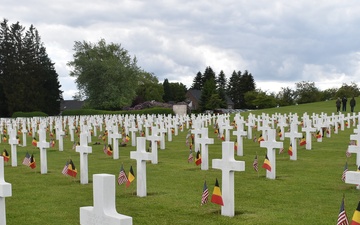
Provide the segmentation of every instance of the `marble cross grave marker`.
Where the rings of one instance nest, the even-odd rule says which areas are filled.
[[[222,195],[224,206],[221,206],[221,215],[232,217],[235,215],[235,211],[234,188],[234,171],[245,171],[245,161],[236,161],[234,158],[234,142],[228,142],[224,141],[226,142],[222,142],[222,159],[212,159],[212,168],[222,170],[222,187],[223,191]]]
[[[260,147],[264,147],[267,148],[267,154],[271,167],[271,171],[266,170],[266,177],[269,179],[275,179],[276,177],[276,153],[275,149],[278,148],[282,148],[283,146],[283,142],[277,142],[275,136],[276,138],[275,130],[273,129],[269,129],[268,132],[268,140],[260,142]]]
[[[6,212],[5,201],[5,197],[9,197],[12,196],[12,188],[10,183],[5,182],[4,177],[4,159],[1,155],[0,157],[0,225],[6,225]]]
[[[37,147],[39,148],[40,152],[41,170],[41,174],[47,174],[47,148],[51,147],[49,142],[46,142],[46,131],[44,126],[41,126],[38,131],[39,135],[39,140],[37,143]]]
[[[214,139],[208,137],[208,128],[201,128],[201,137],[197,139],[198,144],[201,146],[201,162],[202,160],[201,166],[201,170],[208,170],[209,166],[208,153],[208,145],[210,144],[214,144]]]
[[[94,206],[80,207],[80,225],[98,225],[102,224],[111,225],[132,225],[132,217],[131,217],[117,213],[116,209],[115,200],[115,176],[108,174],[93,174],[93,200]]]
[[[146,152],[146,138],[144,137],[137,137],[137,150],[135,151],[131,151],[130,153],[130,157],[131,159],[135,159],[137,162],[136,181],[137,179],[137,196],[141,197],[145,197],[147,195],[146,178],[146,160],[150,160],[153,158],[152,157],[151,153]]]
[[[87,184],[88,182],[88,154],[91,153],[92,153],[92,147],[88,146],[87,138],[87,134],[82,132],[80,135],[80,145],[78,146],[76,146],[76,152],[79,152],[80,154],[80,183],[83,184]]]
[[[18,141],[16,137],[16,130],[11,128],[10,130],[9,128],[9,143],[11,146],[11,157],[12,167],[17,167],[17,149]]]
[[[290,160],[297,160],[297,144],[296,139],[298,138],[302,138],[302,134],[300,133],[298,133],[298,126],[296,121],[294,122],[292,122],[290,126],[290,132],[286,132],[284,136],[290,138],[290,142],[292,146],[292,155],[290,156]]]
[[[161,137],[156,134],[158,134],[157,127],[155,126],[150,130],[152,130],[151,135],[149,135],[145,138],[151,142],[151,150],[152,158],[151,160],[152,164],[158,164],[158,148],[157,144],[161,139]]]

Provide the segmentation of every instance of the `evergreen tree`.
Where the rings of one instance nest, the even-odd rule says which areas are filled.
[[[190,89],[192,89],[201,90],[203,86],[203,78],[201,72],[198,72],[195,77],[193,81],[193,83]]]
[[[214,79],[208,79],[204,84],[204,86],[201,93],[200,108],[203,111],[210,109],[208,103],[208,102],[213,94],[217,94],[216,91],[216,84]]]
[[[42,111],[50,115],[55,115],[59,113],[60,109],[60,101],[62,98],[62,94],[58,80],[58,76],[51,61],[46,53],[46,49],[41,42],[40,37],[35,27],[31,25],[28,30],[24,33],[25,29],[19,22],[13,24],[9,27],[8,22],[5,18],[1,24],[0,33],[0,94],[1,98],[0,102],[1,108],[0,114],[3,116],[9,116],[18,111],[22,111],[26,112],[33,111]]]
[[[220,108],[227,108],[226,99],[226,89],[227,81],[224,72],[221,70],[217,78],[216,79],[216,84],[218,95],[221,101]]]
[[[169,83],[168,79],[165,79],[163,83],[164,94],[163,97],[164,102],[168,102],[172,100],[173,95],[172,90]]]

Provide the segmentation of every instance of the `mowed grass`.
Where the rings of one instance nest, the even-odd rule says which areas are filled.
[[[209,202],[202,206],[200,205],[203,185],[206,179],[211,197],[216,177],[221,186],[221,170],[211,168],[211,159],[221,158],[221,142],[214,133],[213,127],[209,125],[209,136],[215,139],[215,143],[209,146],[209,171],[203,171],[193,163],[188,163],[189,148],[185,145],[186,130],[173,137],[173,142],[166,141],[166,149],[158,151],[159,163],[155,165],[147,161],[147,197],[136,197],[136,180],[128,187],[116,185],[116,208],[119,213],[133,217],[133,224],[240,224],[336,224],[341,200],[344,193],[347,213],[350,219],[359,201],[360,192],[353,185],[342,183],[341,178],[345,163],[348,159],[349,170],[357,170],[355,153],[347,159],[345,153],[354,127],[348,128],[328,138],[324,137],[320,144],[313,138],[312,151],[298,146],[298,160],[292,162],[286,152],[289,145],[289,138],[284,139],[285,153],[276,155],[276,180],[265,179],[266,171],[262,167],[266,149],[260,147],[258,143],[244,138],[244,157],[235,156],[236,160],[245,161],[245,172],[235,172],[235,217],[221,216],[220,206]],[[132,165],[136,176],[136,161],[130,158],[130,151],[135,151],[136,147],[129,146],[120,148],[120,159],[114,160],[102,152],[103,145],[92,145],[92,153],[88,155],[89,173],[89,184],[80,184],[79,153],[73,151],[69,136],[64,139],[64,151],[60,152],[57,145],[47,151],[48,174],[40,174],[40,151],[31,145],[31,137],[27,136],[27,147],[17,147],[18,167],[12,167],[10,162],[5,165],[5,181],[12,183],[12,196],[6,199],[7,224],[13,225],[24,224],[49,224],[54,225],[79,224],[79,207],[93,205],[92,175],[102,173],[114,174],[116,178],[123,163],[127,174]],[[335,101],[324,102],[277,108],[250,112],[259,115],[263,113],[279,113],[283,114],[296,113],[301,117],[304,112],[331,115],[335,110]],[[77,178],[66,177],[61,172],[68,158],[73,160],[78,170]],[[34,153],[37,164],[35,171],[21,164],[26,152]],[[259,159],[259,173],[254,171],[252,164],[256,153]],[[10,145],[1,142],[0,147],[7,149],[11,155]],[[252,134],[257,136],[261,133],[254,129]],[[93,136],[92,142],[102,141]],[[247,119],[249,112],[241,114]],[[230,139],[235,142],[235,135]]]

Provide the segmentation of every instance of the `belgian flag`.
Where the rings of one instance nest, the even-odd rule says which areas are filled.
[[[288,153],[291,157],[293,155],[292,146],[292,145],[291,143],[288,150]]]
[[[304,146],[306,144],[306,140],[304,136],[303,136],[300,141],[299,145],[302,146]]]
[[[10,158],[9,154],[6,149],[4,149],[2,155],[4,159],[4,162],[8,162]]]
[[[129,187],[131,183],[135,180],[135,178],[134,173],[131,165],[130,170],[128,176],[128,180],[126,184],[126,187]]]
[[[221,192],[217,178],[216,177],[216,181],[212,196],[211,201],[211,202],[216,204],[224,206],[222,205],[224,205],[222,197]]]
[[[196,165],[200,165],[202,163],[200,151],[198,151],[197,150],[196,157],[195,161]]]
[[[36,168],[36,164],[33,154],[32,154],[30,158],[30,162],[29,167],[33,169]]]
[[[271,165],[269,160],[267,154],[266,154],[263,166],[261,167],[267,169],[269,171],[271,171]]]
[[[68,166],[68,170],[67,173],[69,176],[76,177],[77,173],[77,169],[76,169],[74,164],[72,160],[70,159]]]
[[[358,204],[358,205],[353,215],[351,224],[349,225],[360,225],[360,200]]]

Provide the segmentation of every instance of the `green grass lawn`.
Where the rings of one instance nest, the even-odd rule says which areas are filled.
[[[203,171],[193,163],[186,162],[190,149],[184,144],[187,131],[179,132],[179,136],[173,136],[173,142],[166,142],[166,149],[157,151],[159,163],[154,165],[147,161],[147,197],[136,197],[136,179],[128,189],[123,185],[116,185],[116,208],[119,213],[133,217],[133,224],[172,224],[287,224],[336,224],[343,193],[345,196],[345,207],[350,220],[360,198],[360,192],[352,185],[342,182],[341,177],[346,159],[345,152],[354,127],[340,131],[329,138],[323,138],[323,143],[318,143],[313,137],[312,151],[298,146],[298,161],[291,161],[286,152],[289,145],[289,138],[284,140],[285,153],[276,155],[276,180],[265,179],[266,171],[261,168],[267,148],[260,148],[259,143],[244,138],[244,157],[235,156],[236,160],[245,161],[245,172],[235,172],[235,216],[231,218],[220,215],[220,206],[210,203],[200,206],[204,181],[206,179],[211,199],[216,177],[221,185],[221,170],[212,169],[211,164],[212,159],[221,158],[221,142],[214,133],[213,127],[209,126],[209,136],[215,139],[215,143],[209,146],[209,171]],[[89,184],[83,185],[79,182],[80,170],[76,179],[64,176],[61,172],[67,160],[71,158],[79,170],[79,153],[74,152],[69,136],[64,139],[64,151],[58,151],[57,147],[48,149],[48,174],[40,174],[40,151],[31,145],[31,137],[28,136],[28,147],[18,147],[18,167],[12,167],[11,163],[5,164],[5,181],[12,183],[12,196],[6,199],[7,225],[30,224],[49,224],[54,225],[79,224],[79,207],[93,205],[92,190],[92,175],[102,173],[114,174],[117,178],[122,163],[127,173],[132,165],[136,176],[136,161],[130,158],[130,152],[137,149],[129,145],[120,149],[120,159],[114,160],[102,152],[102,145],[92,145],[92,153],[88,155],[89,173]],[[246,118],[249,113],[257,114],[266,113],[297,113],[300,117],[304,112],[331,115],[335,110],[335,101],[315,103],[241,113]],[[37,168],[33,170],[21,164],[26,152],[33,153],[37,162]],[[259,160],[259,173],[255,172],[251,165],[257,152]],[[348,160],[350,170],[356,170],[356,158],[354,154]],[[0,143],[0,147],[5,148],[11,153],[9,144]],[[102,141],[93,136],[92,142]],[[260,133],[254,129],[253,136]],[[236,136],[231,136],[233,142]]]

